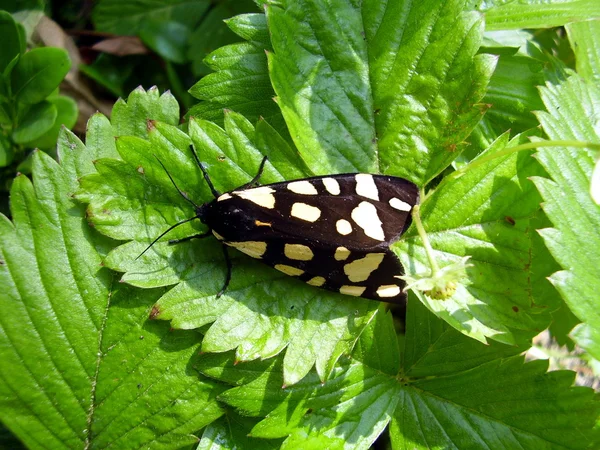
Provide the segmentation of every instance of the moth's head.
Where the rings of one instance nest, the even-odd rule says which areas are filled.
[[[203,223],[208,225],[207,220],[210,221],[208,218],[209,218],[210,212],[210,204],[213,202],[208,202],[210,203],[205,203],[201,205],[196,205],[195,208],[196,218],[197,218]]]

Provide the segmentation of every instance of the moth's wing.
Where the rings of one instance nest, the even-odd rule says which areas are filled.
[[[216,203],[214,224],[209,224],[227,244],[236,248],[291,276],[295,276],[312,285],[347,294],[391,302],[402,302],[405,298],[401,291],[405,283],[397,277],[404,273],[402,266],[389,247],[409,226],[411,209],[418,202],[418,191],[415,185],[400,178],[362,174],[347,174],[281,183],[243,191],[233,191]]]
[[[355,250],[361,249],[368,250],[381,248],[382,244],[387,246],[396,240],[410,226],[412,209],[418,201],[418,188],[412,183],[401,178],[366,174],[344,174],[327,177],[317,177],[275,184],[244,191],[240,194],[233,190],[231,201],[238,203],[237,208],[243,211],[244,205],[237,196],[242,195],[243,203],[249,200],[252,207],[250,215],[255,223],[270,224],[274,232],[284,234],[289,238],[294,237],[301,240],[316,242],[334,242],[338,245]],[[253,230],[249,223],[246,228],[249,233],[255,232],[259,236],[265,231],[264,226]]]

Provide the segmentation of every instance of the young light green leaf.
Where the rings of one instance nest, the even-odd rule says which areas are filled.
[[[536,178],[535,183],[544,199],[543,208],[554,227],[545,229],[540,232],[551,253],[564,270],[554,273],[550,279],[575,315],[591,327],[600,330],[600,312],[597,293],[600,289],[600,267],[598,260],[600,245],[600,206],[594,202],[589,192],[591,176],[595,161],[595,154],[592,150],[565,148],[546,148],[538,150],[537,157],[552,179]],[[540,91],[548,112],[538,112],[538,117],[548,137],[555,140],[578,140],[600,144],[600,132],[598,125],[600,98],[600,89],[594,83],[587,83],[577,75],[572,74],[568,79],[548,83]]]
[[[71,64],[70,60],[66,51],[62,49],[50,47],[36,48],[26,53],[21,57],[11,73],[11,86],[12,92],[18,103],[29,104],[33,104],[38,103],[44,100],[56,89],[67,73]]]
[[[583,78],[597,83],[600,82],[600,17],[595,20],[591,20],[567,24],[565,27],[574,52],[577,65],[577,73]]]
[[[488,1],[481,3],[480,11],[486,15],[486,30],[500,30],[524,28],[546,28],[563,26],[568,23],[584,21],[594,17],[600,17],[600,4],[595,0],[530,0],[526,2]]]
[[[93,171],[92,156],[111,156],[110,145],[90,153],[75,136],[63,130],[58,145],[59,164],[42,152],[37,152],[33,159],[34,185],[23,174],[13,182],[11,202],[14,223],[0,216],[0,305],[3,312],[0,321],[0,370],[3,381],[0,385],[0,418],[30,448],[81,448],[100,447],[137,448],[149,445],[158,448],[189,445],[198,440],[192,434],[223,414],[215,398],[221,388],[217,384],[188,373],[186,369],[196,351],[199,336],[195,333],[171,332],[165,324],[147,322],[149,307],[163,292],[136,290],[116,282],[112,273],[101,267],[101,258],[96,249],[109,247],[111,243],[86,226],[83,207],[72,200],[78,178]],[[90,133],[103,127],[111,130],[110,124],[96,117]],[[100,142],[101,138],[88,134],[89,142]]]
[[[473,168],[464,167],[465,173],[459,177],[446,177],[431,195],[423,200],[421,207],[423,225],[434,250],[434,256],[441,268],[469,255],[468,283],[457,283],[456,293],[450,298],[442,301],[433,299],[417,291],[419,298],[433,312],[459,330],[481,341],[490,338],[507,343],[514,343],[515,335],[518,331],[538,332],[549,324],[551,311],[559,307],[555,299],[532,299],[531,294],[531,219],[540,206],[540,198],[528,177],[543,173],[542,169],[529,153],[509,154],[478,163],[478,159],[487,158],[517,143],[518,138],[509,144],[507,135],[503,135],[485,152],[472,162]],[[430,269],[424,246],[414,227],[393,247],[406,270],[407,275],[416,278],[429,275]]]

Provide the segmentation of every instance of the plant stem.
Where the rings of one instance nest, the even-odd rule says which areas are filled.
[[[446,177],[446,180],[450,180],[458,178],[468,171],[488,162],[498,158],[522,151],[543,147],[565,147],[586,148],[598,151],[600,152],[600,144],[588,142],[569,140],[555,140],[551,141],[537,141],[506,148],[489,155],[475,159],[465,166]]]
[[[440,270],[434,255],[433,250],[430,243],[426,232],[422,224],[420,216],[420,205],[415,205],[413,209],[412,215],[419,235],[423,243],[429,262],[431,270],[431,276],[433,276]]]

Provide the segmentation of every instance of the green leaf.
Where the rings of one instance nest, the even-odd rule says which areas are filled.
[[[600,18],[595,18],[597,19],[574,23],[570,23],[565,26],[571,45],[576,56],[577,72],[582,78],[598,83],[600,80]]]
[[[177,22],[172,21],[168,21],[162,19],[154,19],[146,20],[142,25],[139,31],[139,36],[146,45],[166,60],[181,64],[186,63],[186,47],[190,32],[187,27]]]
[[[7,67],[16,56],[20,55],[22,46],[21,37],[17,24],[9,13],[5,11],[0,11],[0,35],[2,38],[2,52],[0,52],[0,73],[3,73]]]
[[[58,115],[57,107],[52,103],[48,101],[43,101],[30,107],[22,119],[21,123],[13,130],[12,137],[14,141],[19,144],[24,144],[36,140],[51,129]]]
[[[499,135],[509,128],[514,133],[519,133],[538,126],[538,122],[533,112],[544,109],[537,87],[545,82],[542,71],[543,66],[541,62],[527,56],[519,55],[502,55],[499,59],[496,69],[490,81],[489,88],[483,100],[491,106],[484,119]]]
[[[532,216],[539,209],[540,198],[528,177],[544,173],[538,163],[527,153],[503,155],[499,152],[518,143],[518,138],[509,144],[507,135],[503,135],[485,152],[472,162],[473,168],[465,167],[465,174],[459,177],[446,177],[431,195],[422,200],[421,210],[423,225],[431,242],[439,265],[446,266],[470,255],[472,267],[467,269],[468,281],[460,285],[452,297],[444,301],[434,300],[418,292],[419,298],[434,313],[465,334],[482,341],[489,338],[512,344],[520,332],[535,334],[549,325],[551,311],[559,308],[554,298],[533,298],[531,294],[532,284],[532,238],[530,233]],[[429,274],[429,263],[421,240],[414,228],[410,228],[402,239],[392,246],[408,274],[414,277]]]
[[[499,0],[481,2],[480,11],[485,14],[486,22],[486,30],[501,30],[523,28],[546,28],[562,26],[568,23],[584,21],[594,17],[600,17],[600,4],[595,0],[529,0],[525,2],[518,2]]]
[[[110,146],[93,148],[91,152],[71,133],[64,131],[60,136],[58,148],[61,165],[42,152],[37,152],[33,159],[34,185],[23,174],[16,178],[11,191],[11,207],[14,223],[0,215],[0,306],[3,312],[0,321],[0,377],[0,420],[30,448],[102,448],[112,445],[119,448],[138,448],[150,445],[156,448],[190,445],[198,440],[192,434],[222,414],[215,398],[221,387],[186,370],[197,351],[198,335],[193,332],[171,332],[166,324],[147,322],[149,310],[162,291],[142,291],[117,283],[109,271],[101,266],[101,258],[96,249],[110,247],[110,242],[86,226],[83,207],[72,200],[78,178],[93,171],[92,158],[111,156]],[[102,136],[112,135],[109,123],[96,117],[87,132],[90,143],[99,143],[104,138],[93,134],[104,126]]]
[[[192,63],[193,71],[196,76],[206,75],[210,70],[203,61],[208,54],[217,49],[226,45],[239,41],[229,22],[231,17],[240,14],[256,11],[256,3],[251,0],[226,0],[220,2],[212,7],[205,16],[199,26],[192,32],[189,41],[188,58]],[[241,34],[245,30],[239,30]],[[265,37],[268,43],[268,35]]]
[[[443,2],[427,1],[412,5],[408,10],[402,3],[393,8],[387,8],[384,14],[376,13],[378,7],[367,9],[366,34],[369,49],[370,77],[372,81],[381,172],[406,178],[421,186],[436,176],[458,156],[463,148],[462,143],[481,118],[485,107],[478,104],[482,98],[495,65],[495,58],[489,55],[475,55],[481,43],[483,23],[477,14],[463,12],[464,2],[458,1]]]
[[[571,388],[574,372],[546,372],[547,362],[523,364],[521,356],[502,358],[508,355],[518,353],[519,349],[496,344],[489,348],[460,334],[437,319],[418,302],[408,303],[408,314],[415,322],[408,322],[404,361],[399,374],[381,370],[380,359],[365,351],[363,345],[369,343],[382,355],[397,352],[396,342],[385,337],[395,335],[390,316],[377,317],[377,322],[367,328],[369,335],[363,339],[351,358],[345,358],[330,380],[322,385],[316,377],[310,375],[292,388],[282,389],[276,367],[246,384],[224,392],[219,398],[245,415],[265,418],[252,429],[252,436],[267,438],[288,437],[282,448],[306,448],[298,438],[303,437],[309,443],[332,439],[331,448],[367,449],[389,422],[393,448],[446,448],[450,442],[457,448],[471,448],[475,442],[478,448],[591,448],[599,442],[600,436],[594,425],[600,411],[600,406],[590,388]],[[444,363],[453,367],[446,373]]]
[[[63,96],[54,97],[47,101],[56,107],[57,115],[51,128],[44,134],[32,142],[28,143],[28,145],[35,148],[48,149],[55,148],[59,133],[63,126],[71,130],[77,121],[78,111],[76,102],[71,97]]]
[[[204,77],[189,90],[190,94],[203,101],[191,109],[187,115],[218,122],[222,120],[224,107],[242,114],[253,123],[263,117],[280,132],[285,129],[279,108],[273,100],[274,92],[269,78],[265,49],[271,49],[265,14],[248,14],[235,17],[227,21],[227,25],[235,32],[251,42],[227,45],[212,52],[204,60],[205,64],[216,72]]]
[[[188,203],[180,197],[154,155],[167,167],[177,185],[197,202],[208,201],[211,195],[189,150],[189,137],[174,127],[156,122],[149,130],[149,142],[139,138],[123,137],[116,142],[122,161],[104,159],[96,162],[98,173],[83,178],[78,198],[89,203],[88,216],[97,230],[115,239],[139,241],[117,247],[104,262],[107,266],[124,273],[122,281],[141,287],[156,287],[179,283],[156,303],[152,317],[171,321],[173,327],[191,329],[215,322],[208,330],[202,345],[202,351],[224,351],[236,348],[239,361],[272,357],[287,348],[284,361],[285,383],[292,384],[304,377],[315,363],[321,379],[326,379],[340,355],[349,352],[361,331],[374,314],[376,306],[373,302],[320,291],[255,262],[238,253],[232,253],[233,270],[231,284],[223,297],[215,298],[224,281],[225,267],[219,242],[209,239],[169,246],[160,241],[140,258],[136,259],[149,242],[172,224],[195,215]],[[254,145],[255,131],[250,123],[234,112],[226,115],[225,130],[205,121],[192,121],[189,125],[190,136],[217,189],[229,190],[250,180],[257,170],[262,156]],[[272,162],[268,162],[261,180],[270,183],[294,177],[299,169],[280,152]],[[199,225],[184,225],[170,233],[168,239],[198,234]],[[269,134],[263,143],[272,142],[274,130],[263,127]]]
[[[0,167],[6,167],[10,165],[14,158],[14,149],[10,141],[3,136],[0,136]]]
[[[102,0],[94,9],[92,17],[97,30],[118,35],[136,35],[144,25],[146,21],[153,20],[173,21],[178,22],[190,28],[194,26],[212,4],[207,0],[192,1],[186,0],[172,0],[168,1],[142,0],[134,2],[124,2],[120,0]]]
[[[586,324],[579,324],[572,330],[570,335],[573,340],[593,357],[596,359],[600,359],[600,329]]]
[[[257,423],[256,419],[245,417],[232,413],[228,413],[226,417],[217,420],[206,427],[196,450],[228,450],[236,448],[258,450],[275,450],[280,448],[281,440],[269,440],[252,438],[249,434],[253,426]]]
[[[364,3],[364,16],[359,16],[351,2],[341,0],[331,5],[337,15],[328,14],[312,2],[296,2],[286,8],[268,7],[267,12],[275,53],[270,55],[270,75],[292,137],[300,153],[317,174],[351,171],[380,172],[402,176],[423,185],[458,155],[446,149],[465,138],[481,116],[481,111],[472,105],[481,98],[493,65],[491,59],[484,55],[474,57],[480,39],[481,29],[475,16],[462,14],[460,2],[424,2],[404,8],[400,5],[380,11],[376,4]],[[439,46],[425,45],[430,36],[445,36]]]
[[[114,131],[116,136],[131,136],[146,137],[147,133],[148,121],[153,120],[159,121],[174,125],[178,125],[180,116],[178,103],[171,93],[166,92],[161,95],[156,87],[145,90],[138,86],[128,97],[126,101],[119,99],[113,107],[112,114]]]
[[[110,55],[102,52],[91,64],[80,64],[79,68],[81,72],[108,90],[116,97],[125,97],[124,87],[128,79],[132,74],[135,67],[128,58],[124,59],[114,55]]]
[[[18,103],[27,104],[33,104],[38,103],[46,99],[58,86],[69,70],[71,63],[66,51],[58,48],[47,47],[45,48],[36,48],[24,54],[19,60],[11,74],[12,92]]]
[[[600,267],[598,263],[598,250],[600,246],[600,207],[590,197],[590,178],[594,165],[595,155],[591,150],[567,148],[548,148],[538,150],[537,158],[548,173],[551,179],[538,178],[534,180],[544,200],[543,207],[553,226],[540,231],[550,252],[564,270],[554,273],[550,279],[575,315],[590,327],[600,330],[600,311],[597,294],[600,289]],[[536,113],[544,130],[551,140],[577,140],[600,144],[600,136],[597,129],[597,121],[600,114],[600,90],[595,84],[586,82],[574,73],[566,80],[560,80],[553,83],[549,82],[540,91],[548,112]]]

